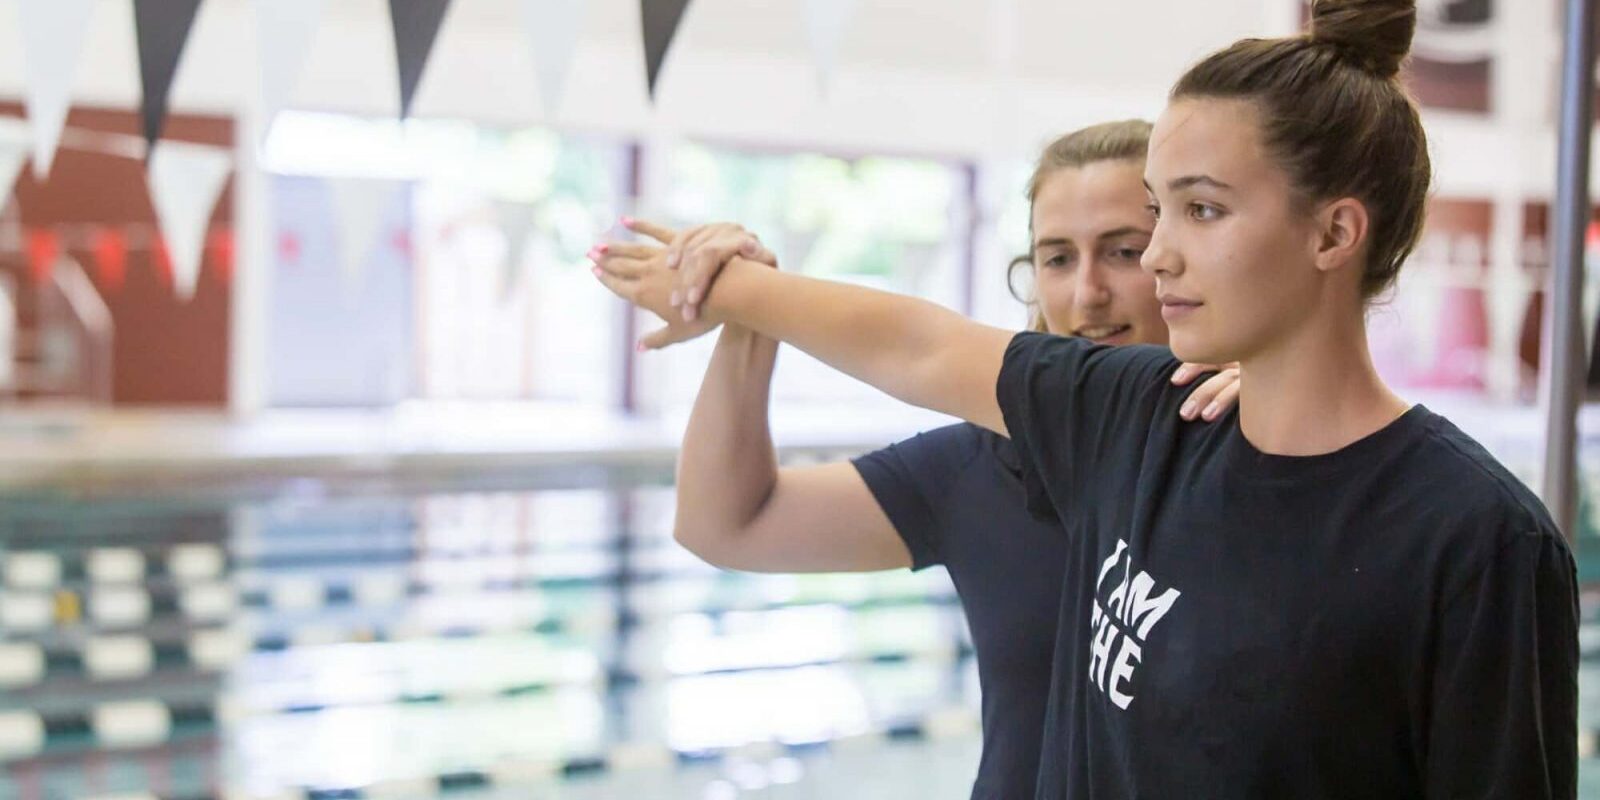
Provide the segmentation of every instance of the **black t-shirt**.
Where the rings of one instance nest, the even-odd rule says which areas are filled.
[[[910,550],[914,570],[943,563],[961,599],[975,650],[982,698],[983,750],[971,797],[978,799],[1010,800],[1033,796],[1061,592],[1066,543],[1058,525],[1034,519],[1027,510],[1015,452],[1009,440],[976,425],[958,424],[928,432],[853,460],[856,468]]]
[[[1183,423],[1177,412],[1187,390],[1167,380],[1178,363],[1164,347],[1104,348],[1074,339],[1021,333],[1008,348],[998,385],[999,402],[1022,464],[1030,508],[1075,510],[1062,518],[1069,539],[1063,598],[1039,775],[1039,798],[1573,798],[1576,792],[1577,575],[1570,551],[1538,500],[1468,436],[1419,405],[1379,432],[1328,455],[1278,457],[1257,451],[1241,434],[1235,412],[1213,424]]]

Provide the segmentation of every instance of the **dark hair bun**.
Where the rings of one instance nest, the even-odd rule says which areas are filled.
[[[1417,9],[1415,0],[1313,0],[1308,37],[1312,42],[1336,47],[1348,58],[1379,77],[1390,78],[1395,76],[1409,53],[1416,26]]]

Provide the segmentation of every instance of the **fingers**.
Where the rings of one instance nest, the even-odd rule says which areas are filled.
[[[1176,370],[1171,378],[1171,384],[1178,386],[1187,385],[1200,375],[1209,372],[1216,372],[1223,368],[1214,365],[1185,363]]]
[[[684,330],[669,326],[665,326],[647,334],[639,340],[637,347],[638,351],[657,350],[681,342],[694,337],[686,335]]]
[[[776,268],[778,264],[776,255],[765,247],[754,234],[750,234],[741,248],[739,254],[748,259]]]
[[[684,252],[686,242],[701,232],[707,226],[695,226],[678,232],[667,245],[667,250],[665,260],[667,267],[671,269],[677,269],[681,262]]]
[[[716,328],[717,325],[702,321],[693,323],[671,322],[666,326],[650,333],[640,339],[637,345],[638,351],[655,350],[696,338]]]
[[[597,260],[595,256],[619,256],[632,259],[645,260],[660,256],[665,253],[665,247],[654,244],[627,242],[614,242],[597,245],[588,253],[591,260]]]
[[[634,302],[634,287],[636,282],[611,273],[597,266],[591,270],[594,275],[604,287],[618,297],[631,303]]]
[[[636,349],[641,352],[648,350],[660,349],[676,342],[673,329],[669,326],[665,326],[644,335],[638,342]]]
[[[764,254],[771,257],[753,236],[741,226],[729,222],[708,226],[698,232],[685,243],[684,262],[680,266],[679,282],[685,321],[698,318],[698,306],[708,292],[717,275],[732,258],[744,254]]]
[[[686,321],[698,318],[698,306],[725,265],[732,259],[750,249],[751,238],[746,234],[741,233],[710,240],[700,245],[689,255],[680,277],[681,283],[688,285],[683,298]]]
[[[706,266],[697,262],[704,261],[705,255],[700,251],[705,242],[716,235],[718,225],[712,224],[697,227],[676,243],[680,250],[680,255],[677,267],[679,274],[676,288],[672,295],[672,303],[676,306],[682,306],[682,313],[684,321],[691,321],[696,318],[697,313],[698,291],[693,301],[688,298],[692,289],[698,285]]]
[[[1225,369],[1212,377],[1193,391],[1180,410],[1180,416],[1186,420],[1203,419],[1207,421],[1213,421],[1221,416],[1237,402],[1240,383],[1240,377],[1237,369]]]
[[[609,255],[600,256],[594,259],[594,263],[597,268],[616,277],[629,280],[638,280],[646,276],[652,268],[652,261]],[[654,266],[659,270],[659,264]]]
[[[678,232],[664,226],[644,220],[628,217],[622,217],[621,222],[625,228],[653,239],[663,245],[670,245]]]
[[[1224,414],[1236,404],[1240,388],[1236,373],[1223,373],[1212,379],[1212,382],[1231,378],[1231,382],[1225,384],[1213,400],[1202,412],[1202,417],[1208,421],[1214,421]]]

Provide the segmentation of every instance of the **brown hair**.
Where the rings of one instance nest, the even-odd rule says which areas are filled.
[[[1029,249],[1027,254],[1018,256],[1010,262],[1007,272],[1008,289],[1015,298],[1029,306],[1031,310],[1029,330],[1047,333],[1047,325],[1035,299],[1025,299],[1016,290],[1013,278],[1018,267],[1033,264],[1032,231],[1032,207],[1043,184],[1050,176],[1063,169],[1078,168],[1104,161],[1136,160],[1143,161],[1147,153],[1152,124],[1143,120],[1132,119],[1092,125],[1061,136],[1051,142],[1042,153],[1028,182],[1026,194],[1030,206],[1029,225]]]
[[[1343,197],[1357,198],[1369,210],[1368,258],[1361,281],[1362,298],[1369,300],[1390,287],[1421,234],[1431,173],[1426,137],[1416,108],[1397,75],[1409,51],[1416,24],[1416,0],[1313,0],[1309,31],[1297,37],[1243,40],[1200,61],[1179,80],[1170,94],[1173,100],[1187,97],[1245,99],[1256,105],[1264,145],[1286,171],[1301,202],[1308,204]]]

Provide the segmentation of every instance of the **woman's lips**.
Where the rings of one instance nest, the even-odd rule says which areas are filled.
[[[1173,295],[1163,295],[1160,299],[1163,319],[1170,323],[1186,318],[1196,311],[1203,304],[1198,301]]]
[[[1128,324],[1094,324],[1080,326],[1073,331],[1074,335],[1099,343],[1105,343],[1123,336],[1132,331],[1132,326]]]

